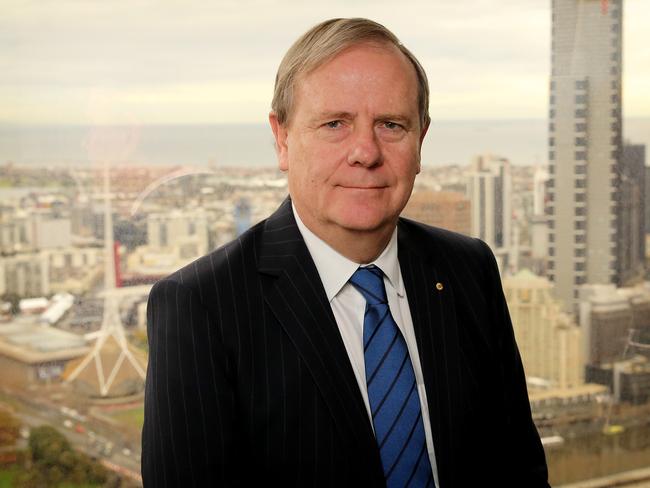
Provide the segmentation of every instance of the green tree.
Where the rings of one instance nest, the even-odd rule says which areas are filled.
[[[43,426],[32,429],[29,440],[29,449],[31,454],[32,466],[19,481],[26,486],[56,486],[62,484],[94,484],[103,485],[108,481],[109,475],[104,467],[84,454],[75,451],[64,436],[51,426]]]
[[[40,426],[32,430],[29,439],[29,446],[34,463],[40,463],[46,466],[51,466],[59,463],[59,457],[64,453],[72,451],[68,440],[54,428],[50,426]]]

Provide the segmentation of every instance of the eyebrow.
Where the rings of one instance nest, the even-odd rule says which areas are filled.
[[[412,121],[411,120],[410,118],[404,115],[394,114],[386,113],[388,114],[381,114],[375,119],[380,120],[386,120],[395,121],[403,123],[407,123]]]
[[[313,119],[315,121],[327,120],[346,119],[352,119],[356,116],[353,113],[344,111],[334,111],[332,112],[323,112],[316,115]],[[403,123],[410,123],[411,119],[404,115],[385,113],[386,114],[381,114],[376,117],[375,116],[375,120],[389,120],[398,122]]]
[[[354,118],[354,114],[349,112],[341,111],[337,111],[331,112],[328,111],[317,114],[313,119],[318,121],[322,120],[345,119],[350,119]]]

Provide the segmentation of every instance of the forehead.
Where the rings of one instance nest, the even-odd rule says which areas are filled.
[[[313,69],[299,76],[294,84],[294,110],[300,105],[330,104],[347,100],[353,102],[363,96],[373,99],[378,103],[399,102],[412,108],[417,108],[418,81],[415,68],[403,52],[390,43],[365,42],[347,47]]]

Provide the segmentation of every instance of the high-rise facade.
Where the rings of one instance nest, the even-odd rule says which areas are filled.
[[[621,140],[622,0],[552,0],[552,67],[550,87],[549,147],[549,168],[551,176],[548,182],[549,198],[546,211],[550,218],[548,277],[555,283],[556,295],[562,300],[566,310],[574,311],[577,304],[578,286],[585,283],[617,283],[619,279],[619,255],[618,222]]]
[[[531,254],[536,263],[544,263],[536,265],[535,271],[540,270],[546,271],[546,266],[548,258],[548,250],[549,218],[545,213],[545,209],[547,194],[546,188],[549,178],[548,167],[538,166],[535,169],[533,185],[533,214],[529,220],[531,239]]]
[[[645,181],[645,185],[646,191],[644,197],[645,198],[644,207],[645,208],[644,217],[645,233],[650,233],[650,166],[645,166],[644,169],[645,176],[644,177]],[[645,161],[645,145],[644,147],[644,152],[643,157]]]
[[[625,143],[622,150],[620,177],[621,175],[619,210],[618,233],[620,243],[618,261],[619,285],[626,286],[643,281],[645,273],[645,196],[646,192],[645,177],[645,146]]]
[[[584,384],[584,361],[582,351],[582,336],[580,328],[573,323],[568,315],[562,312],[558,303],[551,295],[552,284],[546,279],[534,275],[529,270],[525,269],[514,275],[503,279],[504,292],[512,320],[515,335],[521,355],[527,377],[541,379],[554,388],[571,388]]]
[[[472,213],[471,217],[472,235],[486,241],[498,254],[501,250],[510,249],[512,242],[511,224],[512,220],[511,200],[512,192],[512,181],[510,163],[507,159],[490,155],[480,155],[474,159],[471,169],[467,175],[467,193],[472,203]]]

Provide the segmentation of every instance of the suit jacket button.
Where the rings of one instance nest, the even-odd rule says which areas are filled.
[[[440,291],[443,290],[443,284],[439,282],[437,282],[436,285],[436,289]]]

